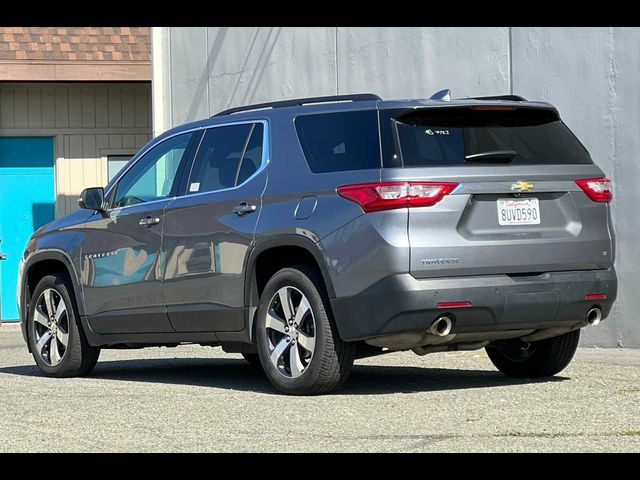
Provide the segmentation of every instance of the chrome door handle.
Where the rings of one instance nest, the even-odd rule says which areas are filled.
[[[240,216],[250,213],[254,212],[258,209],[256,205],[251,205],[245,202],[240,203],[242,204],[237,205],[233,208],[233,212],[239,215]]]
[[[5,260],[6,260],[7,256],[6,254],[0,253],[0,261]]]
[[[155,217],[147,216],[139,221],[139,225],[147,228],[153,225],[160,223],[160,219],[159,217]]]

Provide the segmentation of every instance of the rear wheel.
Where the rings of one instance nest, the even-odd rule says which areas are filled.
[[[530,343],[515,341],[500,347],[486,347],[486,351],[493,364],[505,375],[516,378],[532,378],[553,376],[563,370],[571,361],[576,351],[580,336],[580,330],[578,329],[560,336]]]
[[[39,281],[34,291],[30,305],[27,319],[28,329],[28,338],[32,354],[39,368],[45,375],[55,377],[70,377],[86,375],[95,367],[101,349],[89,345],[83,332],[73,295],[73,291],[68,276],[63,274],[47,275]]]
[[[333,319],[327,294],[321,277],[315,269],[304,265],[279,270],[268,282],[262,293],[257,314],[257,345],[262,367],[275,388],[287,394],[306,395],[327,393],[342,385],[352,368],[356,349],[356,344],[344,342],[340,339]]]

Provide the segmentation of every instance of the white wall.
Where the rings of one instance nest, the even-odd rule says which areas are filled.
[[[384,98],[426,97],[443,88],[450,88],[455,97],[513,93],[535,100],[547,100],[558,107],[563,118],[585,144],[595,160],[613,180],[616,190],[612,213],[617,236],[617,266],[620,281],[619,298],[609,319],[596,329],[586,329],[582,342],[587,345],[640,347],[640,320],[636,320],[636,312],[640,312],[640,296],[636,292],[640,279],[640,216],[634,214],[639,197],[635,183],[640,181],[640,164],[634,160],[640,150],[640,89],[636,86],[640,73],[640,28],[535,28],[531,27],[467,28],[350,28],[346,27],[302,28],[284,27],[216,28],[154,27],[154,39],[164,39],[153,52],[154,84],[155,134],[186,121],[206,117],[231,106],[296,97],[363,92],[377,93]]]
[[[154,27],[154,67],[154,80],[161,82],[165,88],[155,86],[154,106],[162,105],[163,118],[158,117],[157,133],[183,122],[208,116],[232,106],[289,98],[361,92],[373,92],[387,98],[425,97],[443,88],[450,88],[458,95],[505,93],[509,88],[509,61],[508,28],[399,28],[293,27]]]
[[[589,150],[593,158],[614,182],[615,199],[612,205],[617,247],[616,267],[619,275],[619,297],[612,313],[612,321],[603,322],[597,329],[586,329],[583,343],[611,346],[618,345],[640,347],[640,296],[637,292],[640,281],[640,217],[636,213],[639,205],[638,184],[640,180],[640,165],[637,160],[640,149],[640,92],[637,81],[640,76],[640,30],[636,28],[514,28],[512,33],[513,49],[513,91],[528,98],[547,100],[557,106],[563,118]]]

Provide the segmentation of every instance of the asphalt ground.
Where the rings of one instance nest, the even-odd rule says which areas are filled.
[[[191,345],[174,348],[152,348],[136,350],[104,350],[95,371],[87,378],[53,379],[40,376],[16,326],[4,324],[0,330],[0,452],[163,452],[167,451],[270,452],[640,452],[640,349],[580,349],[567,369],[551,380],[511,380],[497,372],[483,351],[430,354],[421,358],[408,351],[359,360],[346,385],[334,394],[317,397],[293,397],[276,394],[262,372],[246,363],[239,354],[225,354],[221,349]]]

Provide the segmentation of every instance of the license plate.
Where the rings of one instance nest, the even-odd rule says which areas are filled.
[[[535,225],[540,224],[541,216],[540,217],[539,200],[536,198],[527,198],[525,199],[497,199],[497,205],[498,221],[500,225]]]

